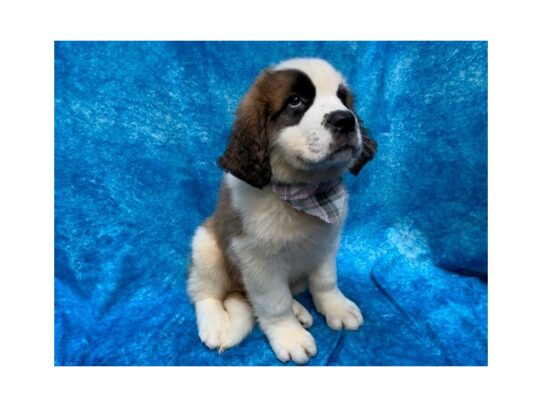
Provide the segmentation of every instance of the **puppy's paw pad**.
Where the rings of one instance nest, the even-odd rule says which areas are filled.
[[[299,322],[304,326],[302,327],[308,328],[312,326],[313,320],[312,316],[311,315],[305,307],[295,300],[293,302],[293,306],[292,306],[294,314]]]

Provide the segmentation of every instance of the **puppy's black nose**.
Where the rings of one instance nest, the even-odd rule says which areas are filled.
[[[355,130],[356,121],[353,113],[348,110],[337,110],[326,115],[326,124],[340,131],[345,133],[349,133]]]

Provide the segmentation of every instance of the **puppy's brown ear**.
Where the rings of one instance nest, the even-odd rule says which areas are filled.
[[[377,150],[377,144],[375,140],[370,137],[370,134],[367,128],[365,128],[362,121],[358,119],[358,121],[360,124],[360,130],[362,138],[362,152],[360,156],[352,165],[349,169],[350,172],[355,175],[358,175],[362,168],[371,160],[372,160]]]
[[[265,96],[266,92],[265,83],[269,75],[268,71],[263,71],[241,101],[226,150],[218,161],[218,166],[254,187],[261,188],[269,184],[271,177],[271,169],[269,155],[269,144],[266,130],[268,115],[268,104]]]

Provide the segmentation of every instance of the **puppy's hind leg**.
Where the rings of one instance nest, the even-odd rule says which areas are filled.
[[[246,300],[239,294],[228,293],[232,285],[226,269],[223,255],[209,222],[198,228],[192,242],[192,262],[189,270],[188,289],[189,294],[195,305],[199,337],[204,344],[211,349],[218,348],[220,352],[239,343],[251,330],[254,324],[252,309]]]
[[[212,298],[205,298],[194,302],[195,304],[198,332],[201,341],[210,349],[215,349],[220,347],[226,335],[228,320],[228,316],[222,305],[222,301]]]

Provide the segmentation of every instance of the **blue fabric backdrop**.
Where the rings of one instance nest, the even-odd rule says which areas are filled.
[[[221,173],[214,163],[224,148],[239,100],[262,68],[290,57],[313,56],[325,58],[342,71],[356,95],[357,109],[379,144],[378,155],[357,177],[345,177],[351,196],[349,213],[338,258],[339,283],[345,294],[360,304],[366,323],[358,332],[336,332],[328,328],[306,293],[299,298],[316,319],[311,331],[320,350],[310,365],[487,365],[487,42],[59,42],[55,44],[55,364],[60,365],[279,365],[258,327],[242,344],[220,355],[204,347],[198,339],[194,313],[184,288],[191,235],[199,223],[213,211]]]

